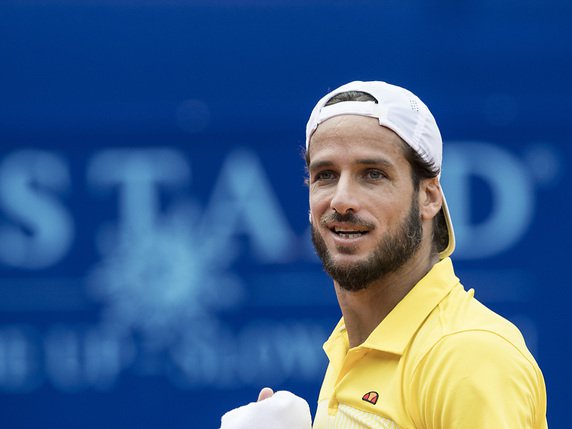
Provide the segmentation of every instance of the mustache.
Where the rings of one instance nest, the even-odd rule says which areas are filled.
[[[324,215],[320,220],[320,225],[326,226],[331,223],[344,223],[351,224],[355,226],[362,227],[369,229],[373,229],[375,225],[362,219],[357,216],[351,211],[350,211],[345,214],[341,214],[337,212],[332,212]]]

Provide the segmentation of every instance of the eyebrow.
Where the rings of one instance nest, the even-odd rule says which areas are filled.
[[[394,164],[388,160],[383,158],[369,158],[367,159],[362,159],[357,161],[357,164],[364,165],[382,165],[386,167],[393,167]]]
[[[380,166],[380,165],[385,167],[390,168],[394,166],[394,164],[388,160],[384,158],[367,158],[365,159],[358,159],[355,163],[359,165],[374,166]],[[320,169],[326,167],[330,167],[334,165],[333,161],[323,160],[324,161],[311,162],[308,170],[313,170]]]

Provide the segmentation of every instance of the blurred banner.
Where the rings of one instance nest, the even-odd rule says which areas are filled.
[[[303,149],[305,124],[313,104],[330,89],[351,80],[384,80],[409,88],[428,104],[440,125],[445,143],[443,182],[459,240],[453,259],[464,286],[476,289],[476,297],[517,324],[546,376],[550,428],[564,428],[571,369],[570,318],[567,302],[572,299],[568,275],[570,227],[572,52],[572,3],[563,0],[497,1],[183,1],[5,0],[0,6],[0,426],[8,428],[218,428],[223,412],[256,399],[260,387],[291,390],[308,400],[313,412],[326,362],[321,346],[340,316],[333,288],[314,253],[309,237]]]

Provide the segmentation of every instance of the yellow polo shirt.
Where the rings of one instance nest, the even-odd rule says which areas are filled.
[[[330,361],[321,389],[313,429],[363,429],[367,428],[438,429],[546,429],[546,393],[542,373],[529,351],[519,330],[510,322],[488,309],[474,298],[474,290],[465,291],[454,272],[451,260],[446,258],[435,265],[432,269],[398,304],[361,345],[350,349],[343,318],[323,347]]]

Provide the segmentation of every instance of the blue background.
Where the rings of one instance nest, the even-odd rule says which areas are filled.
[[[254,399],[262,385],[292,390],[309,401],[313,411],[326,361],[320,346],[340,315],[332,289],[309,245],[304,164],[300,156],[306,119],[315,102],[330,89],[351,80],[382,79],[411,89],[428,104],[438,120],[445,142],[444,184],[460,243],[452,259],[466,288],[475,288],[477,297],[519,326],[544,373],[547,382],[549,426],[564,429],[571,377],[569,248],[570,224],[572,53],[572,3],[564,0],[490,1],[305,1],[7,0],[0,4],[0,420],[6,428],[157,428],[217,428],[223,412]]]

